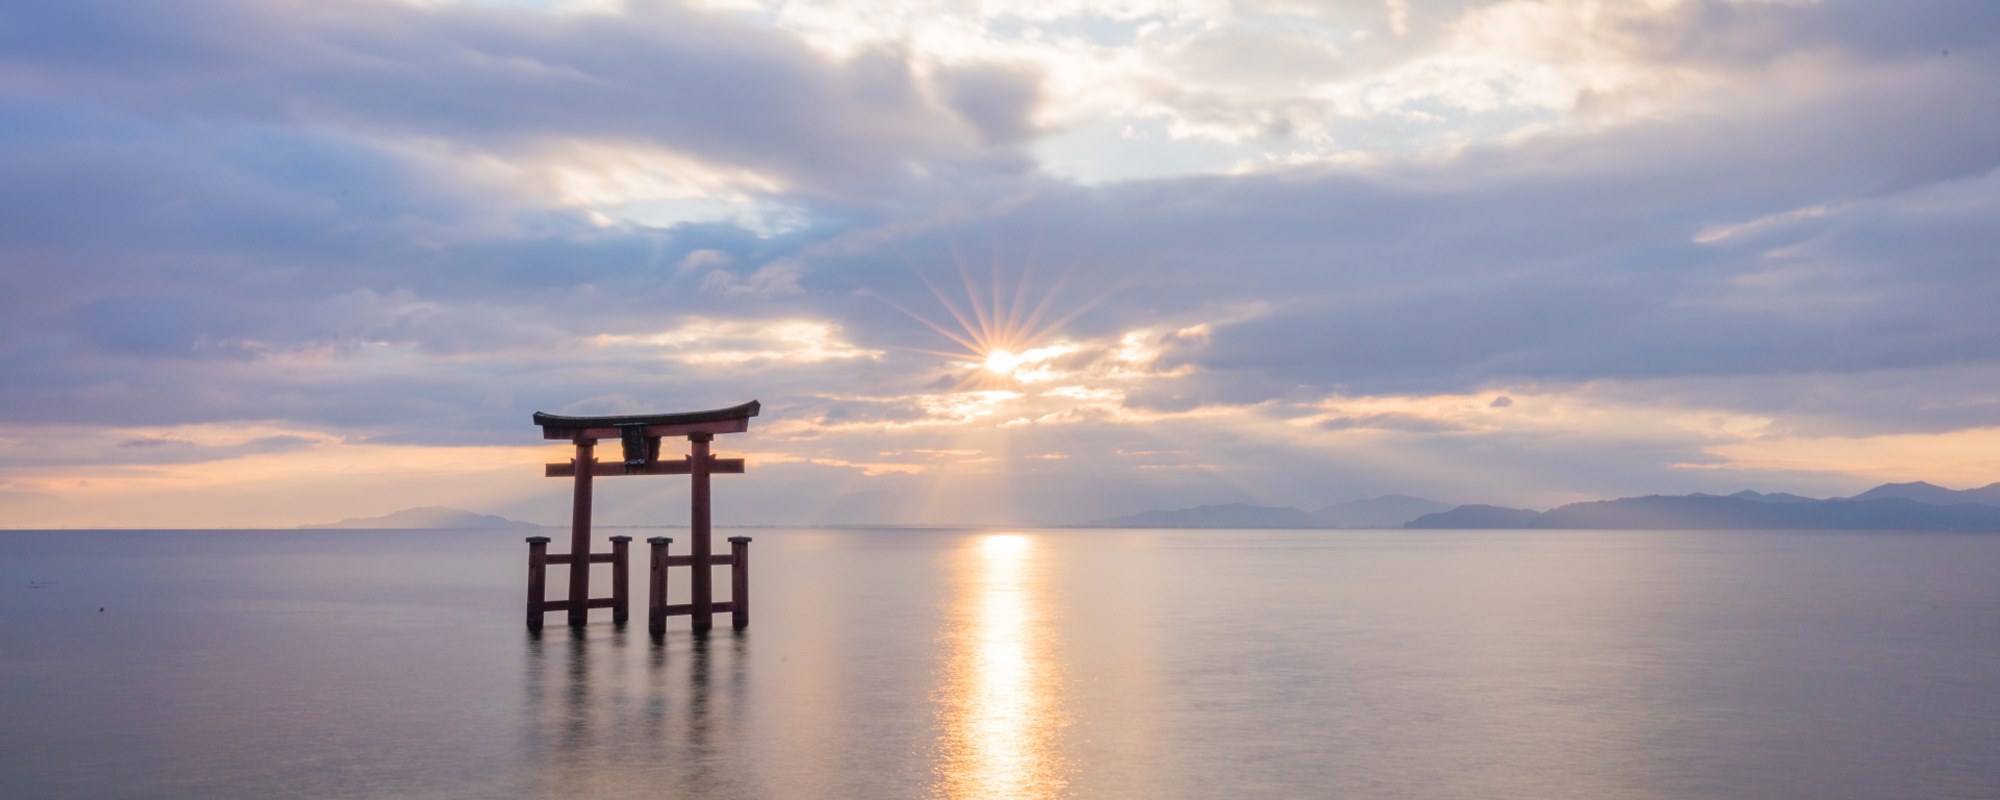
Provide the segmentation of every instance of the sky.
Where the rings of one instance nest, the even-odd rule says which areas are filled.
[[[1388,493],[1536,508],[1610,496],[1752,489],[1834,497],[1919,478],[1959,488],[2000,481],[2000,10],[1991,0],[1025,0],[768,0],[514,2],[350,0],[69,0],[0,4],[0,527],[282,527],[438,504],[551,524],[568,519],[569,484],[540,475],[570,451],[540,438],[531,413],[622,414],[764,404],[749,433],[719,437],[717,454],[748,459],[748,472],[715,478],[719,524],[1058,524],[1202,503],[1319,506]],[[604,478],[596,518],[603,524],[684,524],[684,478]]]

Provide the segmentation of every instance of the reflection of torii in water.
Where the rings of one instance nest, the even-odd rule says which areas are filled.
[[[548,537],[530,537],[530,566],[527,620],[530,630],[540,630],[544,612],[563,610],[571,626],[584,625],[590,608],[612,607],[614,622],[622,624],[628,616],[627,536],[613,536],[614,553],[594,556],[590,552],[592,480],[595,476],[634,475],[688,475],[692,478],[690,532],[693,554],[675,557],[668,553],[669,537],[651,537],[648,630],[662,633],[667,615],[689,615],[696,633],[710,630],[714,612],[731,611],[733,627],[741,629],[748,625],[748,537],[730,537],[731,555],[713,556],[711,542],[710,474],[744,472],[742,459],[717,459],[710,455],[709,444],[715,434],[746,432],[761,405],[754,401],[728,408],[694,412],[641,415],[574,417],[535,413],[533,418],[546,439],[573,441],[577,454],[572,462],[546,465],[546,477],[575,477],[570,554],[547,555]],[[666,605],[667,568],[675,566],[693,566],[689,604]],[[591,563],[613,563],[613,598],[589,598],[589,567]],[[545,567],[550,564],[570,565],[567,600],[545,600]],[[732,598],[722,602],[713,601],[711,566],[731,565]],[[661,438],[687,436],[693,452],[682,460],[660,461]],[[599,439],[619,439],[622,445],[623,462],[599,463],[592,454]]]

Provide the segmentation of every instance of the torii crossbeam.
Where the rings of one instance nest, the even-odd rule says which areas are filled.
[[[738,406],[705,411],[640,415],[577,417],[537,413],[532,416],[546,439],[573,441],[577,454],[571,462],[545,465],[546,477],[574,477],[571,553],[567,556],[545,554],[548,537],[530,537],[530,579],[527,621],[530,629],[540,630],[544,612],[564,610],[571,626],[584,625],[590,607],[612,607],[614,622],[623,623],[628,616],[626,537],[613,537],[614,551],[609,557],[590,554],[593,477],[621,475],[689,475],[692,481],[690,531],[693,553],[679,558],[668,554],[671,538],[653,536],[648,600],[650,631],[663,633],[667,616],[687,614],[696,632],[711,630],[714,612],[731,611],[734,628],[741,629],[748,625],[748,537],[730,537],[731,555],[714,556],[711,545],[710,474],[744,472],[742,459],[714,459],[709,444],[716,434],[746,432],[761,406],[755,400]],[[667,567],[688,566],[693,568],[688,605],[666,605]],[[589,599],[589,564],[604,561],[614,563],[613,598]],[[545,568],[549,563],[570,565],[567,601],[545,600]],[[713,601],[711,566],[732,566],[732,598],[728,601]],[[690,440],[692,453],[681,459],[660,460],[661,438],[682,436]],[[618,439],[622,446],[621,461],[601,464],[593,456],[595,444],[600,439]]]

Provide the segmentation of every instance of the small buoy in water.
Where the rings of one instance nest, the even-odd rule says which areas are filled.
[[[99,612],[102,613],[103,613],[105,609],[102,607],[100,607]]]

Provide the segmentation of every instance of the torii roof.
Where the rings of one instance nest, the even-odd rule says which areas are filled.
[[[544,436],[549,439],[612,438],[620,435],[619,429],[632,426],[644,426],[648,436],[675,435],[687,433],[720,433],[747,431],[749,418],[757,416],[761,407],[759,401],[753,400],[743,404],[726,408],[698,411],[632,415],[594,416],[566,416],[535,412],[533,416],[534,423],[544,429]]]

